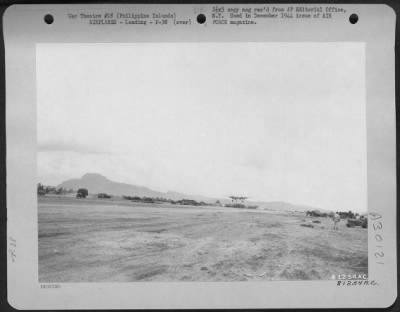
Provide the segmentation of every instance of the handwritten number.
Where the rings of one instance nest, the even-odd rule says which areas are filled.
[[[379,214],[377,213],[370,213],[371,219],[374,221],[379,219],[383,217]]]
[[[16,240],[12,237],[10,235],[9,240],[9,247],[8,252],[10,256],[12,262],[14,263],[16,259]]]
[[[374,231],[380,231],[383,229],[383,225],[382,221],[376,221],[378,220],[382,218],[382,217],[383,216],[378,213],[374,213],[372,211],[369,215],[372,222],[373,220],[372,226]],[[375,237],[375,241],[376,243],[380,243],[379,245],[375,245],[375,248],[383,248],[383,244],[384,238],[381,234],[375,234],[374,237]],[[378,253],[378,251],[374,253],[375,258],[378,259],[383,259],[384,257],[384,252],[380,251]],[[380,262],[376,261],[377,265],[378,264],[384,265],[384,262]]]
[[[375,231],[380,230],[384,227],[383,226],[381,222],[379,221],[375,224],[373,224],[373,227]]]

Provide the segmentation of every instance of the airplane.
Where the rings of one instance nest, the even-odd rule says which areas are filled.
[[[230,196],[228,197],[232,199],[232,202],[240,201],[242,202],[247,199],[248,199],[248,197],[242,196]]]

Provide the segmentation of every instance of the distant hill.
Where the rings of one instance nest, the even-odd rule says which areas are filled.
[[[87,173],[80,178],[67,180],[58,185],[57,188],[62,187],[62,188],[78,190],[80,188],[87,188],[90,194],[105,193],[117,196],[127,195],[128,196],[153,197],[161,197],[174,200],[187,199],[192,199],[200,201],[215,201],[215,199],[199,196],[185,194],[174,192],[159,192],[146,187],[112,181],[102,175],[95,173]]]
[[[213,198],[202,196],[185,194],[171,191],[165,192],[156,191],[146,187],[112,181],[100,174],[94,173],[87,173],[80,178],[67,180],[58,185],[57,188],[63,187],[61,188],[77,190],[80,188],[87,188],[90,194],[106,193],[111,195],[118,196],[127,195],[125,196],[156,197],[165,198],[173,200],[190,199],[212,203],[219,199],[222,204],[230,203],[230,200],[226,198]],[[249,200],[245,203],[249,205],[256,205],[261,209],[277,211],[296,211],[317,210],[324,211],[324,210],[313,207],[301,205],[295,205],[285,202],[258,202]]]

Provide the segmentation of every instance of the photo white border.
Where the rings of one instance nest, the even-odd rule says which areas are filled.
[[[6,67],[7,192],[8,278],[8,301],[16,309],[90,309],[199,308],[378,308],[387,307],[394,303],[397,295],[396,228],[396,152],[394,42],[396,13],[387,5],[318,5],[345,8],[347,13],[336,15],[332,19],[298,20],[288,20],[260,19],[257,25],[218,25],[193,23],[189,26],[142,27],[135,33],[131,25],[116,27],[99,27],[67,18],[68,13],[92,12],[103,13],[110,11],[162,13],[175,12],[180,16],[194,17],[200,12],[209,16],[213,5],[14,5],[8,8],[4,16],[4,28]],[[38,280],[38,239],[36,151],[36,65],[35,46],[40,43],[117,43],[140,42],[186,42],[361,42],[365,44],[366,68],[368,211],[383,216],[378,220],[383,225],[381,230],[370,221],[368,232],[369,279],[377,283],[372,286],[337,286],[337,281],[214,282],[177,282],[169,283],[151,282],[129,283],[61,283],[59,288],[42,288]],[[56,20],[52,26],[43,23],[43,16],[50,12]],[[351,13],[357,13],[360,18],[356,25],[349,24],[348,18]],[[384,252],[384,265],[377,264],[375,252]],[[227,7],[253,7],[273,5],[220,5]],[[381,239],[377,250],[377,234]],[[311,7],[316,5],[300,5]]]

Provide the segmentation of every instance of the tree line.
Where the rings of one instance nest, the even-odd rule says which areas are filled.
[[[203,201],[199,201],[188,199],[173,200],[168,198],[161,197],[131,196],[123,195],[122,198],[128,200],[135,202],[150,203],[167,203],[179,205],[205,206],[212,206],[216,205],[221,206],[223,205],[217,200],[215,204],[207,203]],[[88,189],[84,188],[79,188],[78,190],[70,189],[59,187],[59,188],[52,186],[44,185],[38,182],[37,187],[37,194],[42,196],[50,194],[57,195],[64,195],[74,193],[76,193],[76,198],[85,198],[89,195]],[[96,198],[103,199],[109,199],[113,197],[113,196],[106,193],[99,193]]]
[[[70,189],[59,187],[59,188],[52,186],[44,185],[40,183],[38,183],[37,186],[37,194],[39,195],[54,194],[59,195],[63,195],[76,192],[71,188]]]

